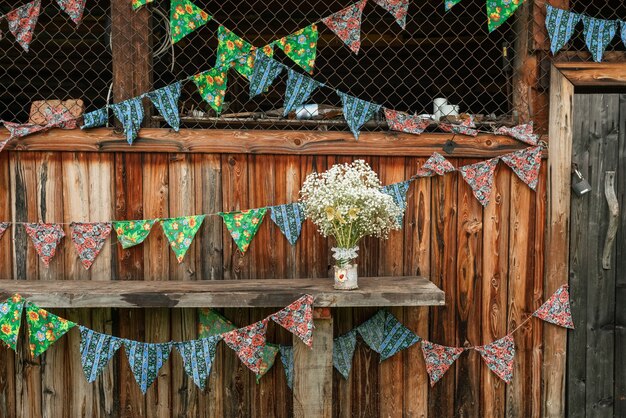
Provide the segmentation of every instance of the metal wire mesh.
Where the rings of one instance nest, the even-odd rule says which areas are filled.
[[[464,0],[448,12],[444,11],[443,0],[410,1],[406,30],[402,30],[386,10],[369,0],[363,12],[361,52],[356,56],[324,24],[318,24],[320,34],[314,78],[334,88],[393,109],[420,114],[433,114],[433,98],[442,97],[459,106],[461,112],[479,115],[478,121],[515,123],[547,114],[546,92],[549,85],[549,65],[552,60],[591,61],[584,43],[581,23],[563,51],[552,57],[546,42],[544,0],[527,1],[512,18],[491,34],[487,33],[485,0]],[[87,1],[83,22],[77,28],[53,0],[43,0],[42,11],[29,54],[25,53],[9,33],[0,42],[2,61],[0,68],[0,117],[5,120],[25,122],[36,117],[38,110],[30,108],[34,101],[80,99],[83,103],[69,103],[88,111],[104,106],[112,98],[111,1]],[[320,105],[320,115],[310,120],[297,120],[293,115],[282,117],[286,76],[284,72],[266,94],[250,99],[247,80],[230,70],[223,114],[218,117],[201,98],[192,82],[185,83],[180,105],[184,128],[327,129],[348,130],[340,111],[340,100],[330,88],[316,91],[309,102]],[[257,0],[235,1],[194,0],[196,4],[245,40],[258,47],[285,36],[351,4],[354,0]],[[211,68],[215,61],[217,24],[214,20],[170,48],[167,36],[170,1],[157,0],[151,4],[151,81],[154,89]],[[553,5],[604,19],[626,19],[626,6],[622,0],[569,1],[569,7],[554,1]],[[625,60],[626,50],[616,35],[605,55],[606,61]],[[0,10],[3,14],[25,2],[1,0]],[[143,124],[153,126],[166,126],[155,111]],[[300,69],[276,47],[275,58],[290,67]],[[385,129],[384,117],[379,115],[365,129]],[[530,70],[521,55],[532,57]],[[7,33],[5,21],[0,28]]]

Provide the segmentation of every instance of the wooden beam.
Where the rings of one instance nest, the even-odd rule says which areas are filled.
[[[603,86],[612,87],[621,87],[626,86],[626,63],[622,62],[618,63],[608,62],[595,63],[591,62],[563,62],[554,64],[561,74],[564,77],[572,84],[577,87],[588,86],[594,86],[599,87]]]
[[[431,282],[422,277],[405,276],[401,277],[373,277],[359,278],[359,289],[351,291],[335,290],[331,279],[300,279],[288,281],[281,279],[195,281],[182,282],[178,281],[100,281],[80,280],[64,281],[0,280],[0,297],[5,299],[17,292],[40,307],[49,308],[150,308],[162,307],[173,308],[218,307],[230,308],[273,307],[283,307],[305,294],[314,295],[316,307],[422,306],[444,306],[444,293]]]

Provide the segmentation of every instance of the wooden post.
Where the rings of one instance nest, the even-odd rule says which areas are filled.
[[[313,348],[309,348],[297,337],[293,336],[294,354],[294,370],[293,393],[294,417],[299,418],[311,417],[320,418],[332,417],[332,381],[333,321],[329,308],[316,308],[314,312],[315,326]]]

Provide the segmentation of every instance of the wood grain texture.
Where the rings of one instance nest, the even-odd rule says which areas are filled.
[[[626,416],[626,356],[618,354],[626,352],[626,303],[616,303],[615,320],[615,353],[618,353],[615,358],[615,379],[614,410],[615,416]],[[626,194],[624,190],[626,186],[626,171],[621,168],[618,172],[618,183],[620,187],[619,197],[620,201],[620,222],[622,226],[618,231],[618,236],[616,242],[616,263],[615,268],[617,272],[626,272],[626,228],[622,227],[626,224]],[[622,94],[619,99],[620,115],[618,130],[619,139],[618,162],[618,167],[626,167],[626,96]],[[626,301],[626,274],[616,274],[615,301]]]
[[[576,86],[590,86],[594,87],[609,86],[615,88],[626,85],[626,65],[622,62],[617,63],[609,62],[596,63],[592,62],[561,62],[554,65],[568,81]]]

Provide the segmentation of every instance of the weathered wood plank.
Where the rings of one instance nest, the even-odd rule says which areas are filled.
[[[616,250],[616,271],[621,273],[616,275],[615,301],[626,301],[626,274],[622,274],[626,271],[626,228],[623,227],[626,223],[626,193],[622,192],[626,189],[626,170],[621,169],[626,166],[626,95],[620,95],[620,117],[618,130],[619,134],[619,148],[617,164],[619,168],[617,181],[620,192],[620,223],[621,227],[618,231]],[[614,416],[626,416],[626,356],[622,355],[626,352],[626,303],[616,303],[615,320],[615,375]]]
[[[618,63],[606,62],[599,63],[589,62],[559,62],[554,65],[569,82],[577,86],[591,86],[595,87],[608,86],[615,88],[626,85],[626,65],[622,62]]]

